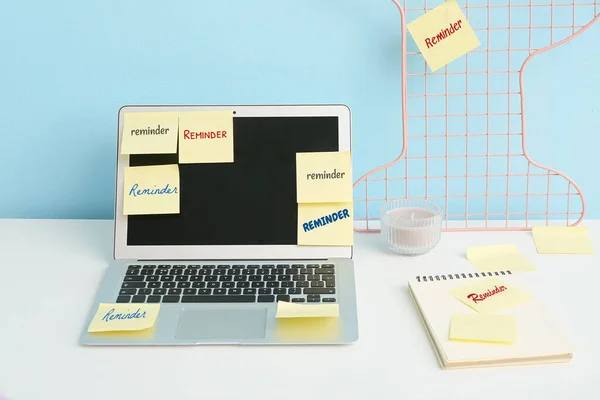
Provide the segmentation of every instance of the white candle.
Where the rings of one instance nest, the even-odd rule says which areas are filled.
[[[422,207],[405,202],[404,204],[388,204],[382,208],[381,223],[381,228],[382,236],[388,247],[395,251],[404,254],[422,254],[432,249],[439,242],[441,234],[441,209],[435,203],[431,204],[426,204]]]

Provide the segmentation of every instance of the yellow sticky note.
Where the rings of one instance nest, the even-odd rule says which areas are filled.
[[[314,304],[302,304],[279,301],[277,304],[277,309],[276,318],[312,318],[339,317],[339,304],[333,304],[324,303]]]
[[[543,254],[594,254],[594,250],[589,239],[587,227],[533,227],[532,232],[538,253]]]
[[[88,328],[88,332],[104,332],[127,331],[136,331],[148,329],[154,326],[160,310],[160,304],[131,304],[121,303],[117,304],[101,303]]]
[[[177,152],[178,114],[169,112],[128,112],[124,114],[122,141],[121,142],[121,154],[172,154]]]
[[[474,49],[480,45],[478,38],[455,0],[448,0],[407,25],[408,29],[432,71],[435,71]]]
[[[234,142],[233,119],[233,111],[223,110],[209,111],[187,112],[180,114],[179,125],[179,163],[183,164],[192,163],[232,163],[234,160]]]
[[[511,315],[477,314],[453,314],[451,319],[449,340],[475,341],[506,343],[513,344],[517,338],[517,326],[515,317]]]
[[[305,153],[297,153],[296,162],[297,203],[346,202],[350,202],[353,200],[352,187],[352,176],[351,155],[349,151],[343,152],[327,152]]]
[[[513,271],[533,271],[537,268],[525,258],[519,251],[515,245],[492,245],[490,246],[472,246],[467,248],[467,259],[481,272],[490,272],[510,270]]]
[[[298,245],[346,246],[353,245],[353,203],[306,203],[298,204]]]
[[[179,214],[180,204],[179,171],[178,165],[158,165],[152,166],[126,167],[124,171],[124,198],[123,209],[124,215],[149,214]]]
[[[483,279],[474,279],[472,283],[450,290],[449,293],[462,302],[473,309],[481,313],[494,313],[501,310],[509,308],[531,301],[533,299],[529,295],[512,286],[495,278],[490,277]]]

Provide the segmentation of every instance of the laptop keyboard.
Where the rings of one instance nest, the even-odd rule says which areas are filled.
[[[155,265],[129,265],[127,269],[116,303],[248,303],[261,302],[270,303],[278,301],[299,302],[336,302],[336,285],[334,264],[302,264],[224,265]]]

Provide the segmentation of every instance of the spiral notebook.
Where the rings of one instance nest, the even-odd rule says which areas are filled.
[[[468,368],[547,363],[568,362],[572,357],[572,350],[569,343],[563,335],[561,327],[535,296],[525,282],[521,272],[501,271],[425,276],[421,276],[409,281],[409,289],[436,353],[442,369]],[[451,316],[456,313],[477,313],[475,311],[455,298],[449,291],[478,279],[493,277],[532,296],[532,301],[496,312],[499,314],[511,314],[515,317],[517,329],[516,341],[510,344],[457,341],[449,339]]]

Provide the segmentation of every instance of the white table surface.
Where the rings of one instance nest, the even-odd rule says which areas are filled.
[[[600,350],[598,324],[600,268],[599,255],[538,255],[530,232],[444,233],[440,244],[431,253],[417,257],[402,257],[383,249],[378,234],[356,233],[355,259],[360,331],[360,341],[348,346],[249,347],[235,346],[150,347],[82,347],[78,340],[97,286],[112,255],[112,221],[0,220],[0,396],[9,400],[178,399],[441,399],[580,399],[597,398]],[[418,274],[475,271],[464,256],[468,245],[515,244],[539,269],[529,274],[529,282],[562,325],[574,346],[574,359],[568,364],[443,371],[438,366],[431,346],[407,291],[407,281]],[[600,251],[600,221],[587,221],[593,245]]]

